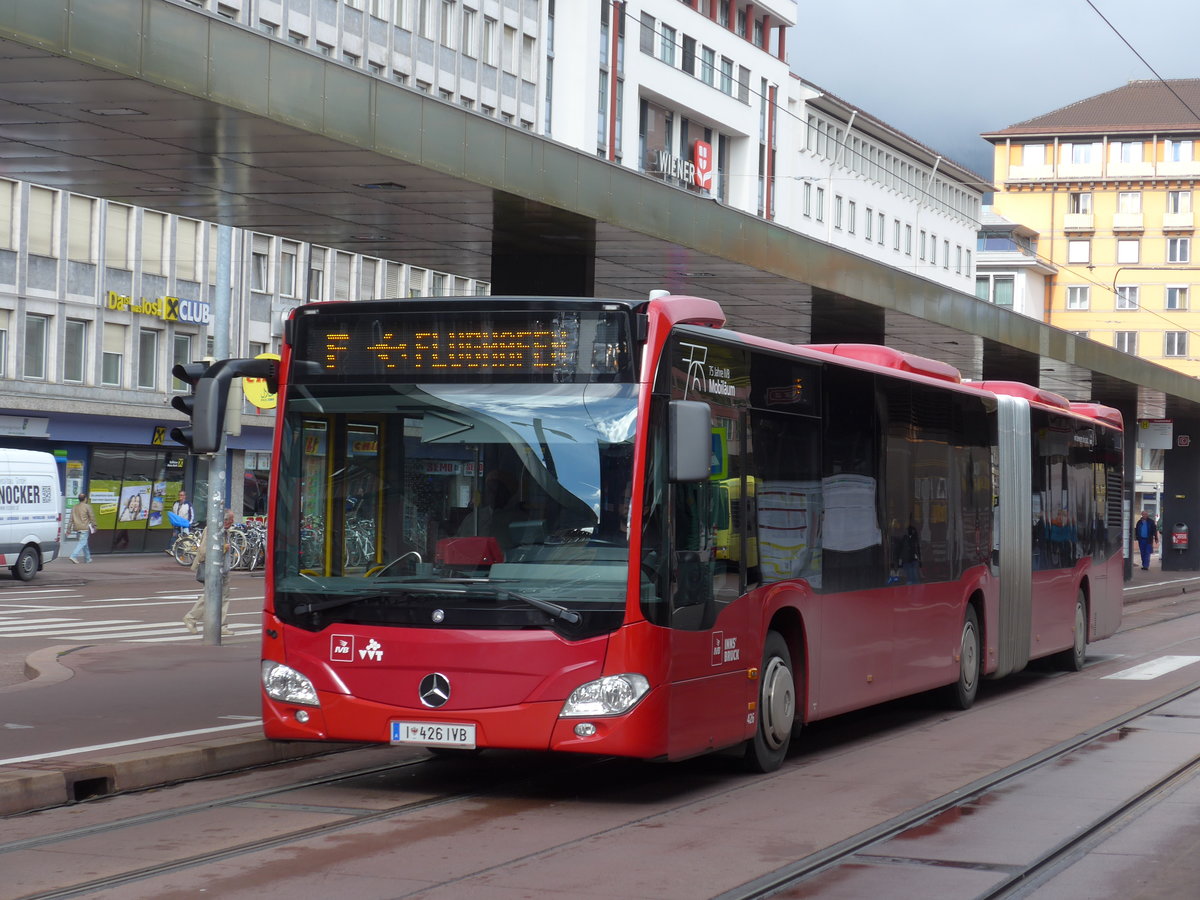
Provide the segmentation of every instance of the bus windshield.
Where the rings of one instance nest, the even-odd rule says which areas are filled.
[[[619,625],[624,608],[628,565],[628,506],[636,413],[635,384],[352,384],[292,385],[282,420],[281,483],[296,486],[277,497],[274,572],[276,614],[285,622],[314,631],[340,622],[450,628],[550,627],[575,635],[602,633]]]

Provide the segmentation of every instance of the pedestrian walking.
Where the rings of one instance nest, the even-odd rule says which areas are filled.
[[[221,583],[222,590],[221,603],[221,636],[232,636],[233,632],[228,626],[229,601],[226,596],[228,574],[231,568],[229,555],[230,547],[227,537],[228,530],[235,524],[235,517],[232,509],[226,508],[221,534],[224,554]],[[204,621],[206,605],[205,593],[201,592],[193,606],[183,617],[183,623],[190,633],[194,634],[198,633],[198,625]],[[207,524],[202,533],[199,547],[191,567],[199,582],[204,583],[205,562],[209,541],[209,526]]]
[[[1144,509],[1135,528],[1135,533],[1141,558],[1141,569],[1144,571],[1148,570],[1152,551],[1158,544],[1159,531],[1156,523],[1149,511]]]
[[[78,543],[69,557],[73,563],[79,564],[81,555],[84,563],[92,563],[92,557],[89,546],[89,539],[96,529],[96,520],[87,493],[81,493],[71,513],[69,523],[69,530],[74,531],[78,537]]]

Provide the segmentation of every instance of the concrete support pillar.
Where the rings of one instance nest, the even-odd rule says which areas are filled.
[[[493,295],[594,297],[595,252],[595,224],[593,220],[538,203],[497,193],[492,231],[491,282]]]
[[[1174,422],[1174,444],[1165,454],[1163,508],[1161,522],[1162,567],[1164,571],[1200,571],[1200,419],[1186,419],[1175,417]],[[1172,544],[1171,536],[1176,523],[1185,523],[1189,529],[1189,541],[1186,549],[1177,549]],[[1134,511],[1134,520],[1141,511]]]

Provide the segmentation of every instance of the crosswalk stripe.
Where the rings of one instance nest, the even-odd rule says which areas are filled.
[[[0,626],[0,636],[27,636],[49,632],[57,633],[78,629],[93,628],[104,625],[132,625],[137,623],[141,620],[105,620],[90,622],[68,619],[59,621],[72,624],[51,625],[47,624],[39,625],[6,625]]]

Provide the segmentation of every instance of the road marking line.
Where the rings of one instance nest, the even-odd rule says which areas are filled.
[[[143,620],[103,620],[88,622],[76,619],[65,619],[59,621],[74,623],[74,624],[51,625],[47,624],[39,625],[12,626],[6,625],[0,627],[0,637],[24,637],[47,633],[55,633],[113,625],[134,625]]]
[[[1200,662],[1200,656],[1182,656],[1168,655],[1103,677],[1104,679],[1123,680],[1151,680],[1184,667]]]
[[[65,750],[8,759],[0,759],[0,766],[5,766],[71,755],[125,747],[185,737],[190,737],[257,726],[261,725],[261,718],[243,723],[151,736],[142,738],[76,748]]]

